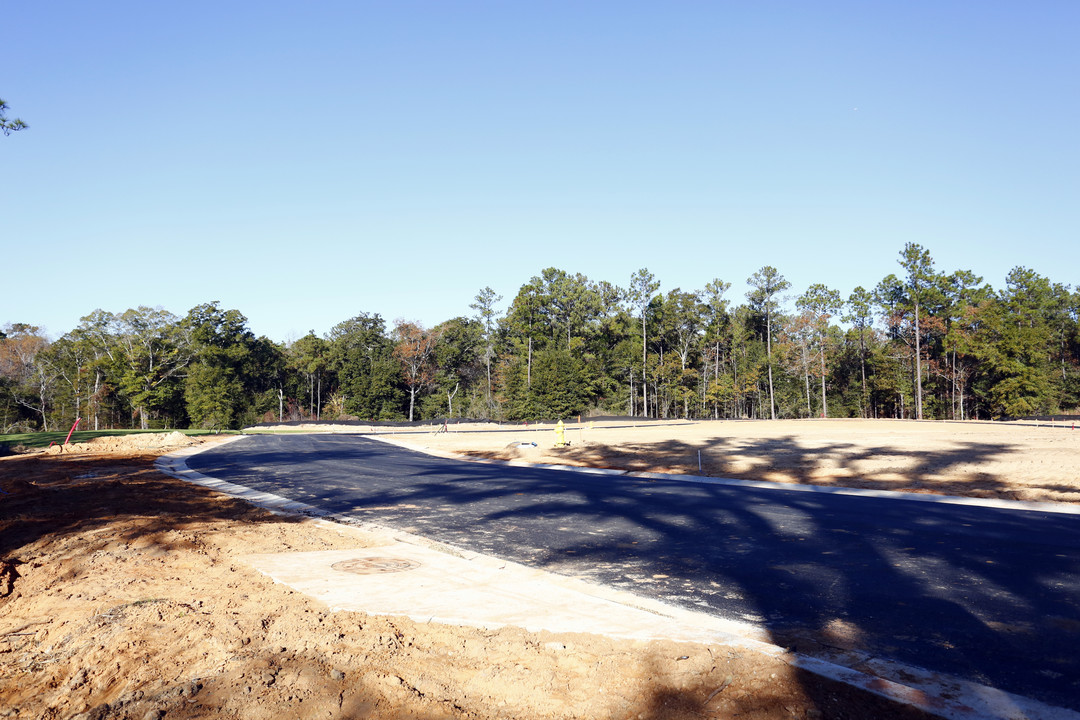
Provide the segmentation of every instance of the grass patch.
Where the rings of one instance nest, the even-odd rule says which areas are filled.
[[[48,447],[51,443],[62,444],[67,436],[68,430],[62,431],[26,433],[0,434],[0,452],[6,452],[19,446],[26,448],[35,448]],[[154,433],[171,432],[175,430],[100,430],[98,431],[76,431],[71,438],[71,442],[84,442],[98,437],[127,435],[145,433]],[[227,434],[239,434],[238,431],[219,431],[199,429],[181,429],[176,431],[189,436],[197,436],[222,433]]]

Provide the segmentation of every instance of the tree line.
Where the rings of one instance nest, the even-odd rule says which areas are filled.
[[[401,319],[389,326],[379,314],[359,313],[319,337],[313,332],[288,344],[254,336],[240,311],[202,303],[180,318],[162,309],[140,307],[117,314],[97,309],[55,342],[29,323],[7,324],[0,334],[0,417],[3,431],[63,428],[81,416],[87,428],[229,428],[283,420],[426,420],[461,417],[513,421],[567,418],[592,413],[658,418],[791,418],[828,417],[979,419],[1075,411],[1080,405],[1080,293],[1026,268],[1014,267],[998,291],[968,270],[939,273],[928,250],[911,242],[899,253],[898,270],[869,289],[857,286],[847,298],[819,283],[792,297],[788,280],[773,266],[764,266],[746,280],[750,289],[742,299],[729,296],[731,284],[716,278],[699,290],[668,289],[646,268],[634,273],[625,288],[552,267],[531,278],[504,307],[495,291],[483,287],[466,314],[427,328]]]

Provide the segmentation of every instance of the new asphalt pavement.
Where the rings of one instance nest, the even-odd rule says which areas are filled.
[[[927,502],[912,498],[800,492],[795,490],[697,482],[672,476],[650,478],[468,462],[429,456],[358,435],[264,435],[247,437],[188,457],[187,466],[199,473],[459,547],[757,626],[766,630],[776,644],[824,657],[850,650],[942,673],[1065,708],[1080,709],[1080,515],[1023,507],[989,507]]]

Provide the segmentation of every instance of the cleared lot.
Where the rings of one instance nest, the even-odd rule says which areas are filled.
[[[67,452],[0,459],[0,610],[0,705],[11,717],[282,717],[464,718],[621,717],[670,718],[917,717],[921,714],[792,669],[780,660],[687,644],[618,641],[596,636],[558,636],[507,629],[493,632],[326,611],[317,603],[272,582],[234,560],[244,554],[372,547],[376,539],[271,515],[153,472],[151,462],[161,450],[86,447]],[[490,425],[400,434],[399,439],[436,449],[492,457],[698,474],[697,451],[708,475],[1031,500],[1080,502],[1080,431],[1019,426],[832,420],[801,422],[664,423],[647,426],[567,423],[568,447],[554,448],[552,427],[490,431]]]
[[[1068,423],[1012,424],[981,422],[924,422],[881,420],[737,421],[635,423],[631,421],[574,421],[565,423],[566,447],[556,447],[553,426],[514,427],[493,432],[491,425],[449,425],[446,432],[435,433],[431,429],[393,433],[394,437],[419,447],[476,456],[642,471],[694,474],[734,478],[1017,500],[1080,503],[1080,431]],[[537,446],[520,446],[519,442],[537,442]],[[342,426],[340,430],[356,432],[357,428]]]

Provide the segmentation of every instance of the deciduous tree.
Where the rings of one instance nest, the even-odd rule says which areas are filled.
[[[15,403],[37,414],[45,431],[49,431],[48,414],[48,405],[50,390],[56,375],[54,369],[42,360],[49,345],[48,339],[38,327],[22,323],[16,323],[4,327],[4,337],[0,342],[0,377],[5,379],[8,392]]]
[[[434,349],[433,364],[435,368],[434,385],[439,392],[430,397],[423,407],[430,408],[429,415],[436,416],[445,413],[445,417],[455,417],[455,407],[459,407],[456,415],[461,416],[461,403],[455,404],[455,399],[464,388],[466,397],[479,382],[485,368],[478,363],[483,354],[484,338],[484,328],[480,321],[459,316],[440,324],[432,331],[440,339]]]
[[[330,342],[316,335],[311,330],[308,334],[294,342],[287,350],[287,366],[306,380],[308,397],[309,419],[317,420],[321,417],[323,377],[331,362]]]
[[[175,423],[183,420],[183,372],[194,356],[189,335],[176,316],[163,309],[141,306],[118,315],[99,310],[83,319],[84,327],[109,359],[109,373],[119,392],[129,405],[132,418],[137,417],[141,429],[148,429],[151,415],[164,415]]]
[[[414,416],[415,401],[418,393],[433,382],[435,375],[435,367],[432,361],[435,348],[439,340],[439,333],[424,329],[420,324],[398,319],[395,323],[393,337],[395,344],[393,354],[402,365],[402,375],[409,392],[409,401],[408,420],[412,421]]]

